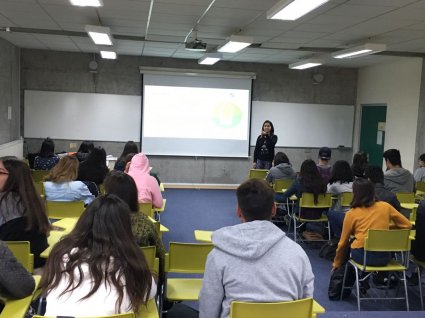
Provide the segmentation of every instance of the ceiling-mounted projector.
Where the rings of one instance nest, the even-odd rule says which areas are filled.
[[[206,51],[207,44],[202,42],[201,40],[195,39],[194,41],[190,42],[186,42],[185,44],[185,48],[186,50],[202,52]]]

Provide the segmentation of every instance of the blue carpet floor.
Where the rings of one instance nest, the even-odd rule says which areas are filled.
[[[234,190],[197,190],[175,189],[166,189],[163,196],[168,199],[166,209],[161,218],[161,223],[169,228],[171,232],[164,234],[163,240],[167,250],[169,241],[190,242],[195,242],[194,235],[194,230],[215,230],[222,227],[238,224],[239,220],[236,216],[236,196]],[[310,259],[315,276],[315,287],[314,298],[328,311],[338,311],[351,312],[357,310],[356,298],[352,294],[348,299],[341,301],[329,301],[327,294],[327,289],[329,282],[331,266],[331,262],[323,259],[318,256],[320,245],[316,243],[301,243]],[[372,301],[362,302],[362,311],[405,311],[405,301]],[[417,286],[411,286],[409,290],[409,298],[411,310],[420,310],[419,295]],[[180,313],[173,316],[171,311],[169,317],[196,317],[192,310],[187,311],[187,316],[181,313],[185,311],[178,305],[175,311]],[[197,303],[190,303],[189,306],[196,309]],[[404,292],[401,287],[399,293]],[[368,292],[373,294],[373,289]],[[425,316],[422,311],[421,316]]]

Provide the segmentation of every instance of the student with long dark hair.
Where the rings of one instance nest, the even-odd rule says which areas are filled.
[[[360,177],[364,177],[365,170],[368,165],[368,154],[362,151],[360,151],[353,156],[353,162],[351,167],[354,177],[358,178]]]
[[[77,180],[94,182],[97,186],[98,185],[102,184],[105,177],[109,170],[106,164],[106,153],[104,149],[100,147],[96,147],[91,151],[86,160],[80,163],[78,171],[78,175]]]
[[[406,218],[389,204],[382,201],[376,201],[375,194],[374,184],[367,179],[359,178],[353,183],[353,199],[351,204],[351,208],[345,215],[341,237],[339,241],[338,246],[333,264],[334,269],[339,267],[343,264],[349,250],[349,240],[351,236],[356,238],[351,244],[351,256],[356,263],[363,264],[364,260],[364,240],[367,235],[369,229],[379,229],[386,230],[390,229],[390,220],[394,223],[393,227],[401,229],[411,229],[410,221]],[[367,266],[385,266],[390,261],[391,257],[390,252],[367,252]]]
[[[46,316],[101,316],[136,311],[156,294],[156,286],[142,252],[135,242],[131,231],[130,212],[129,206],[115,195],[106,195],[98,198],[91,204],[87,208],[81,216],[72,232],[56,244],[50,254],[46,264],[41,284],[47,296]]]
[[[55,146],[53,140],[49,139],[51,138],[46,138],[43,142],[38,156],[35,157],[34,164],[34,169],[37,170],[49,170],[53,168],[59,161],[60,158],[54,153]]]
[[[344,192],[352,192],[352,185],[354,180],[351,168],[348,162],[344,160],[339,160],[334,163],[332,168],[332,172],[331,177],[327,186],[327,192],[334,195],[338,195]]]
[[[156,246],[156,255],[159,259],[160,265],[159,271],[160,270],[159,276],[161,283],[164,278],[164,268],[165,250],[162,241],[157,232],[152,221],[144,214],[139,212],[138,195],[136,184],[131,176],[123,172],[114,170],[109,172],[104,181],[105,192],[109,194],[113,194],[117,196],[127,203],[131,212],[131,222],[132,230],[136,243],[140,246]]]
[[[300,171],[298,178],[294,181],[289,189],[288,189],[278,198],[278,202],[284,202],[294,194],[299,198],[301,198],[303,192],[312,193],[314,196],[314,202],[317,203],[320,194],[326,194],[326,185],[323,180],[314,161],[310,159],[303,161],[301,166]],[[323,211],[319,209],[301,209],[301,217],[307,219],[319,219],[321,216]]]
[[[80,146],[76,154],[77,157],[80,162],[86,160],[91,151],[94,149],[94,143],[91,141],[83,141]]]
[[[114,166],[114,170],[124,171],[126,164],[126,156],[131,153],[137,154],[139,151],[137,144],[133,141],[128,141],[125,145],[123,151],[117,161]]]
[[[44,205],[34,185],[28,165],[19,160],[10,158],[0,158],[0,240],[9,241],[29,241],[31,250],[34,255],[34,268],[38,268],[44,266],[44,260],[39,257],[40,253],[48,247],[47,238],[50,228]]]
[[[272,166],[272,162],[275,155],[275,144],[277,143],[278,137],[274,133],[274,127],[271,121],[266,120],[262,126],[261,134],[258,136],[254,152],[253,168],[260,169],[270,169]]]

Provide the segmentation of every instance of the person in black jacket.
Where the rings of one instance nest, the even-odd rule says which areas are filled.
[[[411,240],[411,253],[414,257],[420,261],[425,262],[425,200],[422,200],[419,205],[417,209],[416,224],[415,222],[416,235],[415,240]]]
[[[272,166],[272,162],[274,158],[275,154],[275,146],[277,142],[278,137],[274,133],[274,127],[271,121],[266,120],[262,126],[261,134],[258,136],[254,152],[253,169],[270,169]]]

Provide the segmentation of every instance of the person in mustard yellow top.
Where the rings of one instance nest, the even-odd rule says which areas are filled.
[[[364,256],[364,239],[367,235],[369,229],[390,229],[390,222],[392,222],[391,228],[406,229],[411,229],[410,221],[389,204],[382,201],[376,201],[374,186],[368,179],[358,178],[353,184],[353,199],[351,205],[351,209],[347,212],[344,220],[342,232],[333,264],[333,270],[344,264],[349,252],[349,240],[352,235],[355,239],[351,244],[351,258],[358,263],[363,264]],[[392,255],[388,252],[367,252],[367,266],[385,266],[390,260]]]

